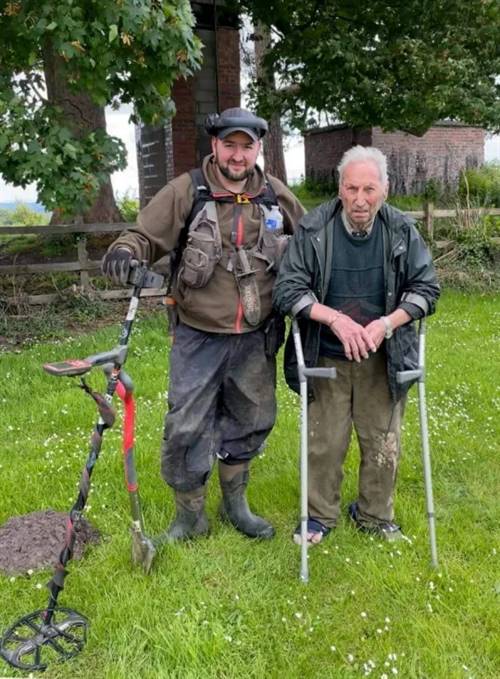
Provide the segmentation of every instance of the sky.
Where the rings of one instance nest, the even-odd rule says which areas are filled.
[[[127,193],[132,197],[138,196],[138,181],[134,126],[128,122],[130,107],[124,106],[117,111],[107,110],[107,127],[109,134],[121,138],[126,145],[128,156],[128,164],[125,170],[114,173],[112,177],[112,182],[116,196],[122,196]],[[300,137],[296,137],[288,143],[285,152],[285,159],[289,182],[299,181],[304,174],[304,151],[303,142]],[[36,187],[31,185],[25,189],[7,184],[0,177],[0,203],[20,201],[31,202],[37,202]],[[488,136],[485,146],[485,161],[500,160],[500,135]]]

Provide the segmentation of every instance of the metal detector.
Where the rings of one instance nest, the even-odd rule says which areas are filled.
[[[79,520],[86,503],[90,489],[90,478],[100,453],[104,431],[112,427],[116,416],[111,404],[115,391],[124,404],[123,451],[126,484],[130,499],[132,518],[132,560],[148,573],[156,551],[152,541],[146,536],[139,498],[137,477],[133,456],[135,406],[132,394],[133,386],[131,379],[122,369],[127,357],[129,338],[138,307],[141,290],[145,288],[160,288],[163,283],[163,277],[148,270],[144,261],[132,268],[128,282],[133,288],[126,319],[123,323],[118,345],[114,349],[81,359],[75,359],[43,365],[50,375],[80,377],[80,387],[92,397],[98,408],[99,416],[92,435],[90,450],[80,478],[78,497],[68,515],[66,537],[51,579],[48,585],[50,595],[47,607],[33,612],[17,620],[3,635],[0,642],[0,655],[12,666],[26,671],[45,670],[50,662],[67,660],[78,654],[85,644],[89,622],[86,617],[72,609],[57,606],[58,597],[68,573],[66,566],[73,554]],[[104,395],[92,391],[82,377],[96,366],[101,366],[107,374],[107,387]]]
[[[301,555],[300,580],[305,583],[309,581],[308,562],[308,547],[307,534],[308,512],[308,399],[307,378],[314,377],[332,379],[336,378],[336,368],[307,368],[305,364],[299,327],[297,320],[292,320],[292,330],[297,360],[298,378],[299,376],[301,405],[300,416],[300,513],[301,537]]]
[[[425,344],[426,326],[425,317],[419,321],[418,338],[418,368],[415,370],[398,371],[396,378],[398,383],[402,384],[411,381],[417,380],[418,386],[419,413],[424,479],[426,502],[426,509],[428,520],[431,557],[431,563],[434,568],[438,567],[438,561],[432,480],[426,401],[425,382],[426,375],[425,366]]]

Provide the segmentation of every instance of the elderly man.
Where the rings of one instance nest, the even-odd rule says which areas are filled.
[[[358,499],[349,506],[349,515],[359,529],[392,540],[402,537],[400,528],[394,521],[393,498],[400,451],[400,433],[407,386],[396,383],[396,371],[416,367],[417,345],[414,321],[434,311],[439,289],[430,254],[411,219],[385,203],[388,191],[386,157],[377,148],[356,146],[345,153],[339,166],[339,198],[318,207],[302,219],[284,257],[275,288],[274,300],[278,311],[299,317],[306,364],[337,368],[337,380],[313,380],[309,418],[309,503],[308,542],[319,543],[337,523],[340,510],[340,495],[344,461],[354,425],[361,452]],[[285,355],[285,370],[289,386],[298,389],[295,353],[289,337]],[[300,529],[296,529],[294,540],[300,543]]]
[[[250,511],[246,499],[250,461],[259,453],[275,421],[275,356],[277,346],[272,307],[272,290],[282,249],[304,210],[290,190],[277,179],[263,174],[256,162],[268,123],[245,109],[235,108],[207,117],[206,130],[212,138],[212,154],[204,159],[202,167],[180,176],[167,184],[139,214],[137,225],[116,239],[103,260],[103,271],[116,283],[126,283],[132,258],[154,262],[168,253],[174,253],[173,296],[177,304],[179,320],[170,359],[170,376],[162,453],[162,475],[175,492],[176,516],[162,538],[169,542],[208,533],[208,522],[204,507],[207,483],[214,457],[219,457],[219,476],[223,498],[221,514],[248,537],[271,538],[275,531],[270,523]]]

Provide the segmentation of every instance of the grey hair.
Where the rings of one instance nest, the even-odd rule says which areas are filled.
[[[342,183],[343,175],[345,169],[347,165],[353,162],[362,162],[371,161],[378,167],[381,182],[385,185],[388,181],[387,164],[386,156],[376,147],[365,147],[357,144],[345,152],[337,168],[339,175],[339,185]]]

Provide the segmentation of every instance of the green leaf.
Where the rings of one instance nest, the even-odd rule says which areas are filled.
[[[56,28],[57,28],[58,23],[54,21],[47,25],[46,30],[48,31],[52,31]]]
[[[63,146],[65,153],[73,159],[77,159],[77,150],[75,146],[74,146],[68,142]]]
[[[117,38],[118,34],[118,27],[116,24],[112,24],[109,28],[108,40],[110,44],[111,43]]]

